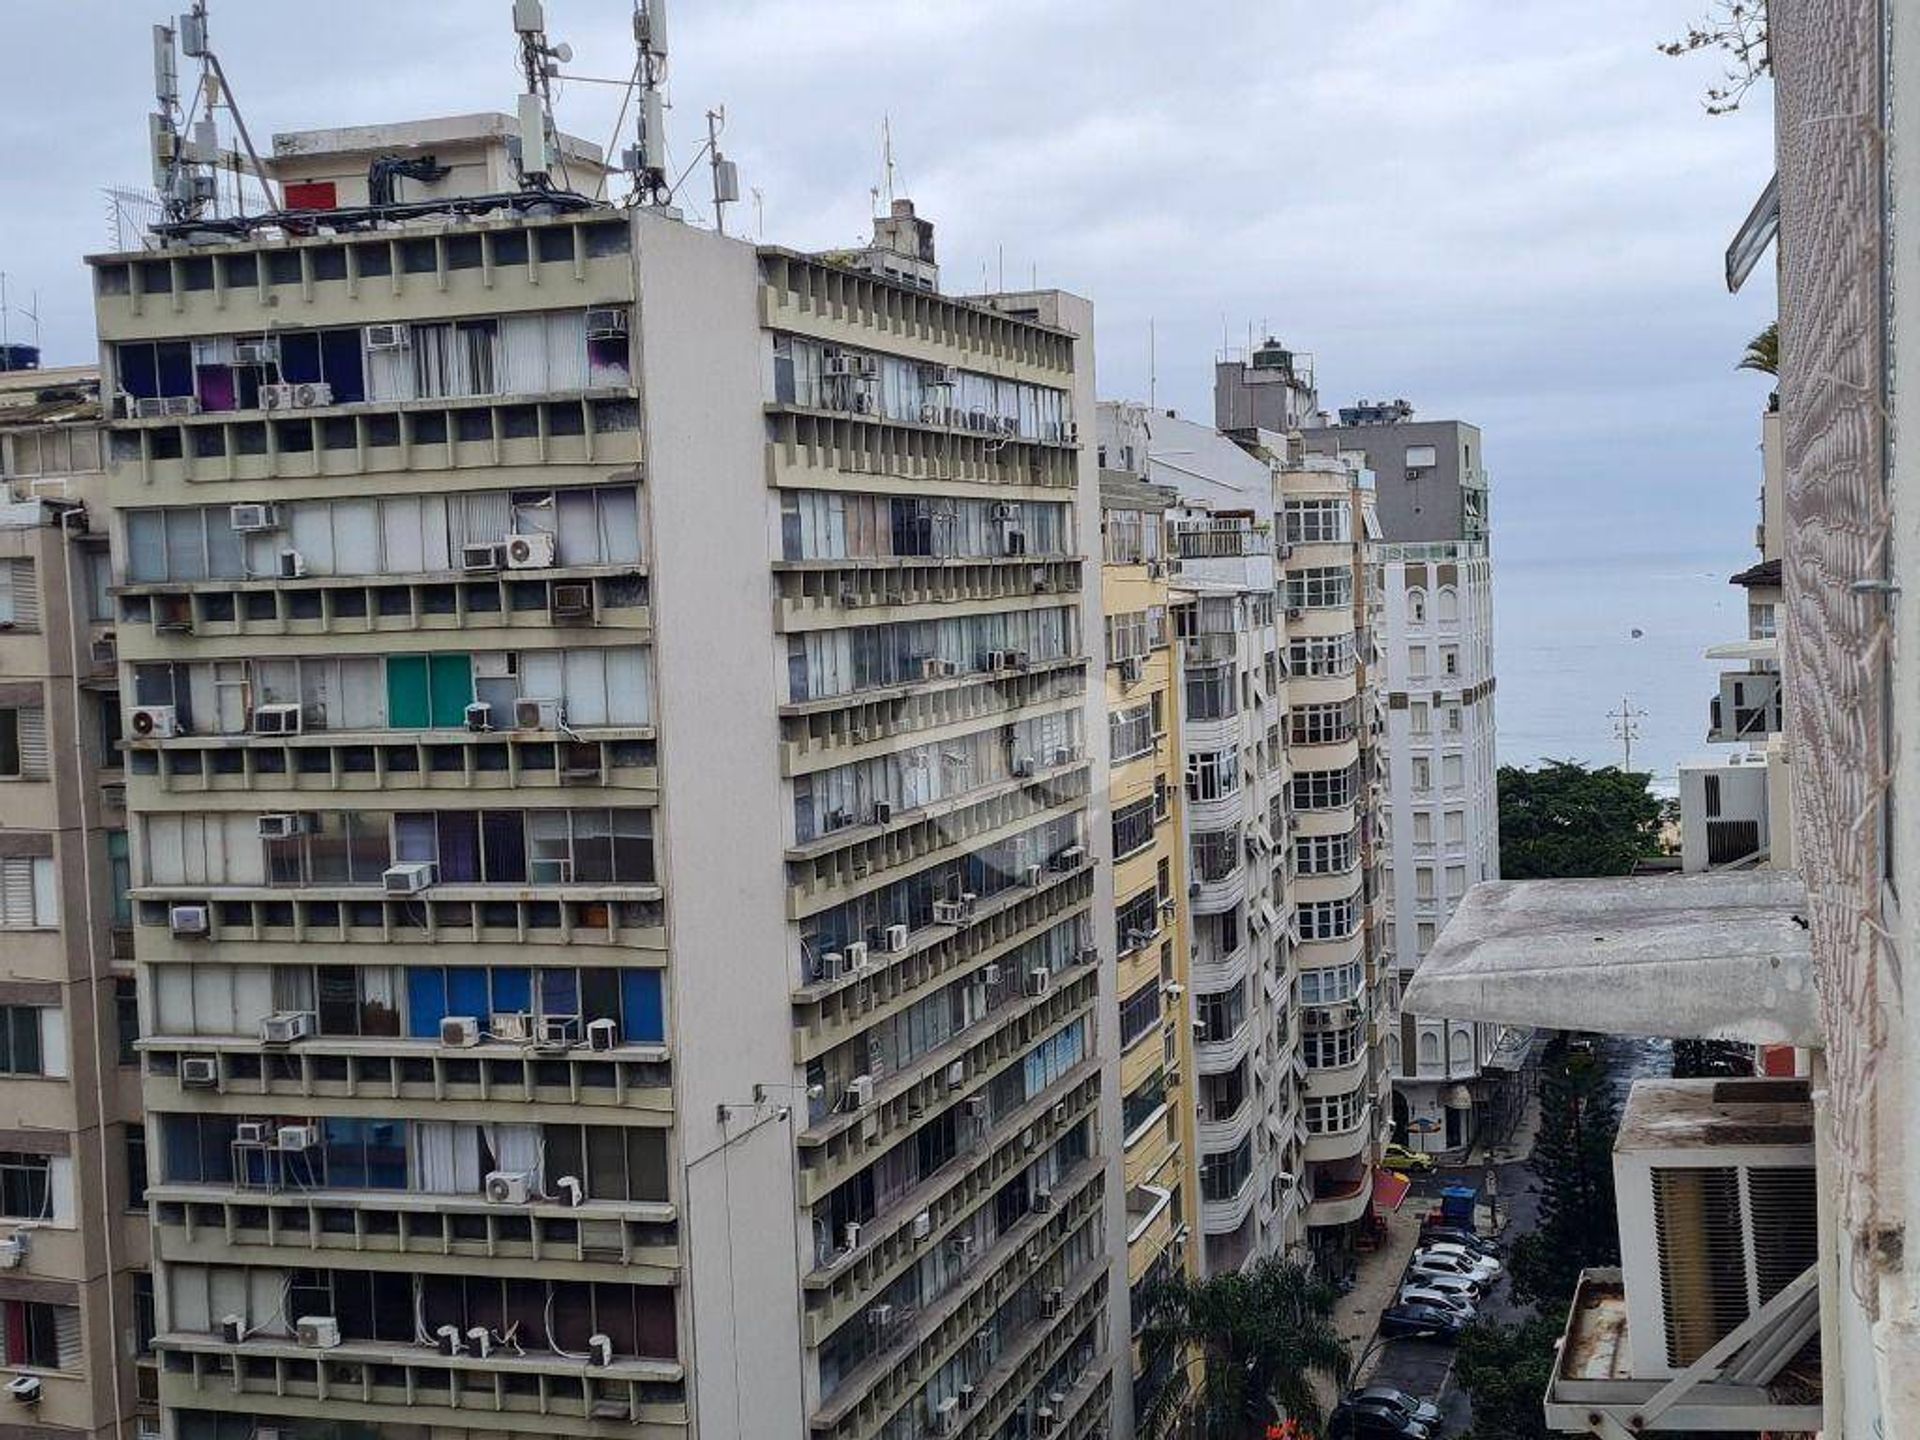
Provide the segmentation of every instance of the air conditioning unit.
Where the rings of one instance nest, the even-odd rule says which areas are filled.
[[[401,862],[383,871],[383,882],[385,893],[392,895],[409,895],[421,893],[437,882],[437,865],[433,862]]]
[[[269,412],[284,412],[296,408],[295,395],[300,387],[287,383],[262,384],[258,391],[258,400],[261,410]]]
[[[281,529],[281,522],[278,505],[270,503],[239,503],[229,507],[229,527],[237,533],[258,533]]]
[[[957,674],[957,665],[953,661],[936,657],[931,657],[921,660],[921,674],[923,679],[951,678]]]
[[[439,1031],[440,1045],[444,1048],[468,1048],[478,1045],[481,1039],[481,1031],[478,1018],[471,1016],[450,1016],[441,1018]]]
[[[594,608],[593,587],[585,583],[553,584],[550,595],[549,612],[552,617],[558,619],[577,619],[591,616]]]
[[[846,964],[851,972],[858,973],[869,965],[869,947],[865,941],[852,941],[847,944],[844,952]]]
[[[284,1152],[302,1152],[318,1147],[320,1139],[318,1126],[311,1124],[299,1124],[277,1127],[274,1148]]]
[[[843,978],[846,970],[844,953],[839,951],[828,951],[821,956],[816,967],[816,978],[819,982],[828,983],[836,982]]]
[[[624,308],[594,308],[586,311],[586,329],[588,339],[601,339],[624,338],[629,334],[629,314]]]
[[[1085,862],[1086,852],[1084,848],[1076,845],[1062,848],[1049,859],[1049,867],[1056,872],[1067,872],[1076,869]]]
[[[304,578],[307,573],[307,565],[302,553],[293,549],[282,549],[278,555],[278,575],[282,580]]]
[[[95,637],[91,643],[90,652],[92,664],[99,667],[113,667],[117,662],[117,638],[113,632],[109,631]]]
[[[250,716],[252,733],[265,736],[299,735],[303,728],[303,710],[299,704],[285,703],[257,705]]]
[[[237,341],[234,346],[234,363],[239,366],[263,366],[277,364],[279,358],[277,341],[267,338],[256,341]]]
[[[134,399],[132,407],[133,418],[141,419],[152,418],[162,418],[167,414],[166,401],[160,397],[143,397]]]
[[[914,1218],[912,1225],[912,1238],[916,1240],[925,1240],[930,1236],[932,1225],[932,1219],[930,1211],[922,1210]]]
[[[860,1242],[862,1227],[859,1222],[847,1222],[842,1228],[842,1251],[848,1253],[857,1250]]]
[[[1052,982],[1052,972],[1044,967],[1035,967],[1027,972],[1025,987],[1025,994],[1032,998],[1040,998],[1050,993]]]
[[[471,732],[484,733],[492,730],[491,716],[492,706],[487,702],[474,702],[465,707],[464,715],[466,728]]]
[[[884,934],[883,948],[886,953],[893,954],[904,953],[908,948],[910,937],[909,927],[904,924],[895,924],[887,926]]]
[[[1011,557],[1016,557],[1026,555],[1026,538],[1023,531],[1010,529],[1004,532],[1004,555]]]
[[[1638,1081],[1632,1088],[1613,1151],[1631,1365],[1635,1379],[1659,1380],[1676,1376],[1752,1315],[1756,1301],[1771,1295],[1818,1260],[1817,1181],[1810,1089],[1803,1079]]]
[[[1050,1188],[1044,1186],[1036,1188],[1031,1199],[1031,1211],[1036,1214],[1042,1214],[1049,1213],[1053,1207],[1052,1193]]]
[[[531,1172],[510,1171],[492,1171],[485,1177],[484,1188],[485,1198],[489,1203],[503,1205],[526,1205],[532,1200],[534,1193],[533,1176]]]
[[[561,719],[561,703],[554,699],[523,698],[516,700],[514,710],[514,724],[517,729],[553,730],[559,728]]]
[[[619,1030],[617,1022],[610,1018],[599,1018],[588,1023],[586,1030],[588,1049],[595,1051],[610,1051],[617,1047],[619,1040]]]
[[[330,384],[323,382],[301,382],[288,387],[292,390],[291,407],[301,409],[330,406],[334,403],[332,388]]]
[[[297,813],[269,813],[257,816],[257,832],[260,839],[267,840],[276,840],[296,837],[306,831],[305,817]]]
[[[969,1096],[964,1103],[965,1112],[968,1118],[983,1122],[990,1118],[990,1101],[985,1094]]]
[[[164,413],[169,416],[190,416],[200,413],[200,403],[196,396],[167,396],[164,401]]]
[[[337,1320],[330,1316],[307,1316],[297,1318],[295,1324],[295,1337],[297,1345],[303,1348],[329,1349],[338,1347],[341,1343],[341,1334]]]
[[[387,351],[408,348],[411,342],[411,326],[401,323],[381,323],[367,326],[364,332],[368,351]]]
[[[1055,1103],[1050,1112],[1050,1119],[1055,1126],[1066,1124],[1071,1112],[1068,1104],[1064,1101]]]
[[[847,1090],[847,1105],[850,1110],[860,1110],[872,1104],[874,1092],[874,1080],[870,1074],[861,1074],[855,1076],[849,1083]]]
[[[532,1016],[525,1012],[497,1012],[489,1015],[487,1030],[490,1037],[497,1041],[512,1043],[523,1043],[531,1040],[533,1031]]]
[[[249,1121],[236,1122],[234,1135],[235,1143],[244,1146],[263,1146],[267,1144],[272,1127],[267,1122]]]
[[[875,801],[871,808],[869,818],[871,824],[883,826],[891,823],[893,811],[891,803],[883,801]]]
[[[32,1375],[19,1375],[8,1381],[5,1388],[9,1396],[18,1403],[29,1406],[37,1405],[42,1397],[43,1383],[40,1377]]]
[[[1034,760],[1029,756],[1021,755],[1013,758],[1011,765],[1011,772],[1014,778],[1031,778],[1035,770]]]
[[[461,569],[468,573],[491,573],[500,569],[502,561],[502,545],[496,542],[466,544],[461,547]]]
[[[212,1088],[218,1084],[218,1063],[216,1057],[210,1055],[184,1056],[179,1063],[179,1080],[182,1087],[198,1089]]]
[[[958,1396],[950,1396],[940,1401],[936,1408],[934,1418],[936,1434],[944,1436],[958,1434],[960,1421]]]
[[[966,922],[967,916],[965,906],[958,902],[934,901],[932,908],[934,922],[938,924],[960,925]]]
[[[28,1231],[20,1230],[0,1241],[0,1270],[18,1269],[23,1263],[29,1253],[30,1241]]]
[[[176,938],[209,938],[211,934],[211,919],[210,908],[205,905],[174,905],[169,908],[168,919],[170,934]]]
[[[129,729],[137,739],[168,739],[179,735],[179,730],[176,707],[169,705],[135,706],[129,713]]]
[[[1003,977],[1002,967],[997,963],[987,963],[979,973],[980,984],[991,987],[999,985]]]
[[[1044,1291],[1041,1297],[1041,1312],[1044,1317],[1051,1318],[1059,1315],[1063,1306],[1064,1292],[1058,1287],[1053,1287]]]
[[[504,542],[503,549],[506,568],[510,570],[527,570],[551,568],[555,564],[556,548],[555,537],[551,534],[536,531],[510,534]]]
[[[1035,863],[1027,865],[1022,872],[1022,883],[1029,888],[1038,888],[1042,883],[1045,872],[1040,864]]]
[[[261,1039],[264,1046],[285,1046],[313,1036],[317,1028],[317,1018],[313,1012],[277,1012],[266,1017],[261,1021]]]
[[[552,1051],[568,1050],[580,1043],[581,1034],[579,1017],[551,1015],[537,1017],[533,1044],[538,1049]]]

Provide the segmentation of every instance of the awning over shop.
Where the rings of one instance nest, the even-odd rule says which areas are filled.
[[[1411,1179],[1407,1176],[1384,1170],[1375,1170],[1373,1178],[1373,1201],[1376,1209],[1397,1212],[1404,1202],[1411,1187]]]

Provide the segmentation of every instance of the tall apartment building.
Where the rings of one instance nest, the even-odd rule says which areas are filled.
[[[1191,985],[1179,652],[1169,641],[1171,550],[1165,514],[1177,497],[1124,471],[1102,471],[1102,589],[1106,624],[1106,693],[1109,735],[1108,803],[1111,822],[1118,959],[1119,1061],[1134,1369],[1134,1414],[1142,1415],[1166,1386],[1189,1383],[1172,1351],[1148,1358],[1140,1349],[1146,1297],[1157,1283],[1176,1273],[1197,1274],[1203,1253],[1195,1219],[1200,1193],[1193,1104],[1194,1038],[1186,996]]]
[[[895,213],[870,250],[830,260],[726,238],[664,213],[513,186],[512,121],[481,116],[275,137],[280,178],[302,183],[303,216],[160,230],[146,249],[91,260],[112,420],[106,480],[129,722],[128,794],[152,1183],[160,1392],[171,1440],[332,1421],[374,1436],[797,1436],[834,1440],[1126,1433],[1127,1388],[1112,1371],[1127,1315],[1110,854],[1098,591],[1082,560],[1099,528],[1097,472],[1074,427],[1092,416],[1090,307],[1056,291],[954,300],[934,288],[930,226]],[[592,148],[561,139],[576,187],[599,173]],[[429,159],[390,192],[392,155]]]
[[[1396,993],[1415,971],[1470,886],[1500,876],[1488,484],[1479,428],[1459,421],[1416,421],[1406,401],[1342,407],[1338,425],[1307,428],[1302,435],[1310,452],[1351,455],[1376,477],[1382,610],[1378,637],[1383,657],[1385,803],[1382,840],[1389,920],[1386,941]],[[1394,1073],[1393,1133],[1407,1147],[1429,1153],[1459,1152],[1489,1127],[1502,1130],[1518,1116],[1518,1071],[1533,1041],[1528,1029],[1401,1013],[1388,1039],[1387,1054]]]
[[[145,1207],[146,1133],[141,1120],[125,805],[121,771],[97,379],[92,369],[9,369],[0,376],[0,956],[0,1293],[0,1430],[19,1435],[130,1436],[150,1408],[152,1371],[137,1363],[153,1330]]]

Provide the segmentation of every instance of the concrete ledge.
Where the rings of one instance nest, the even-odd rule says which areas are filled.
[[[1606,1033],[1737,1040],[1759,1044],[1821,1045],[1802,880],[1791,871],[1746,871],[1692,875],[1481,883],[1471,889],[1405,989],[1402,1010],[1419,1015]]]

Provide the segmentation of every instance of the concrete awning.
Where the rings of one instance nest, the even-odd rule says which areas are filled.
[[[1704,653],[1704,659],[1715,660],[1773,661],[1779,658],[1779,644],[1777,638],[1765,638],[1724,643],[1709,647]]]
[[[1802,880],[1791,871],[1760,870],[1689,875],[1482,883],[1471,889],[1406,987],[1401,1008],[1416,1015],[1617,1034],[1723,1039],[1813,1047],[1821,1045]]]

